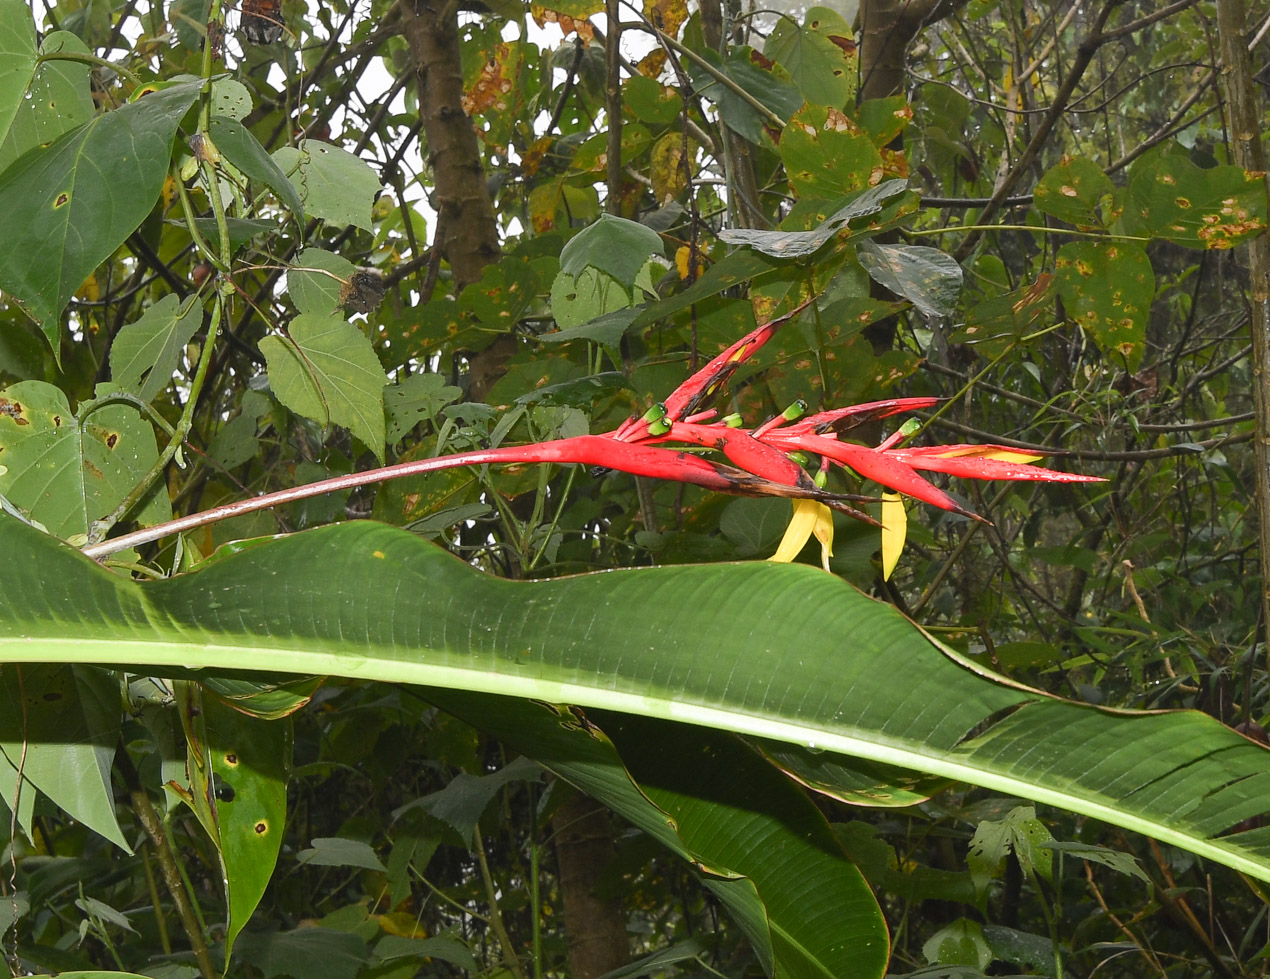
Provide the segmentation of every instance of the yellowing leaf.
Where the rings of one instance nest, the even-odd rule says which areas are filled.
[[[881,551],[883,579],[888,581],[897,564],[905,543],[907,528],[907,516],[903,498],[898,494],[884,492],[882,496],[881,521],[882,525],[881,540]]]
[[[660,30],[671,36],[677,36],[680,27],[688,16],[686,0],[645,0],[644,9],[644,14],[651,23]]]
[[[652,148],[650,176],[655,196],[659,203],[665,204],[677,197],[687,185],[687,174],[683,165],[684,147],[684,140],[681,134],[671,132],[658,139]]]

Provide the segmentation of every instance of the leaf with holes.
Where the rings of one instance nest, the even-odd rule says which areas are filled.
[[[137,322],[125,325],[118,333],[110,348],[111,377],[113,382],[124,390],[134,393],[143,401],[150,402],[172,381],[183,349],[202,324],[202,312],[197,296],[192,296],[183,303],[170,293],[148,308]]]
[[[1061,247],[1056,257],[1055,274],[1058,290],[1070,316],[1085,329],[1103,351],[1123,357],[1129,370],[1136,369],[1144,350],[1147,317],[1155,290],[1154,274],[1145,251],[1136,245],[1120,242],[1072,242]]]
[[[949,316],[954,312],[962,284],[963,272],[956,260],[940,250],[924,246],[881,244],[865,239],[857,248],[857,258],[872,278],[898,296],[910,301],[922,312],[931,316]]]
[[[792,79],[809,103],[843,109],[855,93],[857,71],[853,30],[839,11],[818,5],[807,10],[801,25],[789,14],[780,18],[764,46],[764,55],[778,62],[788,70]]]
[[[0,174],[0,212],[6,216],[6,247],[0,250],[0,288],[11,294],[43,330],[55,352],[58,348],[58,317],[84,279],[140,225],[161,193],[178,124],[197,96],[198,82],[173,85],[106,113],[25,155]]]
[[[40,381],[24,381],[0,391],[0,468],[0,493],[56,534],[65,537],[88,533],[90,523],[109,514],[158,459],[153,428],[128,404],[109,404],[96,410],[81,423],[72,412],[62,390]],[[171,518],[171,508],[164,484],[160,483],[141,506],[135,509],[131,517],[148,526]]]
[[[1101,168],[1090,160],[1078,157],[1064,157],[1061,162],[1046,172],[1034,190],[1034,204],[1040,211],[1081,228],[1101,228],[1107,225],[1109,217],[1099,212],[1105,199],[1109,200],[1116,189]]]
[[[206,749],[212,770],[218,833],[217,843],[224,865],[230,919],[225,939],[227,956],[234,940],[259,904],[277,861],[286,821],[286,789],[291,757],[291,728],[289,720],[267,721],[245,715],[209,695],[201,698],[205,717]]]
[[[280,401],[295,413],[327,425],[334,424],[347,428],[382,460],[385,447],[386,428],[383,392],[388,380],[369,340],[360,329],[338,317],[306,313],[297,316],[290,325],[287,338],[272,336],[261,339],[259,347],[266,360],[271,388]]]
[[[273,153],[272,158],[295,187],[308,215],[339,225],[351,224],[373,232],[372,205],[382,190],[380,179],[367,163],[342,148],[312,139],[302,141],[298,147],[282,147]]]

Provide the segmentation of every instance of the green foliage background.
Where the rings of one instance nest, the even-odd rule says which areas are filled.
[[[0,869],[0,945],[9,974],[193,976],[583,976],[562,920],[571,895],[554,842],[578,790],[611,810],[611,856],[592,882],[618,909],[631,976],[1263,975],[1270,871],[1266,663],[1256,522],[1247,242],[1266,232],[1265,177],[1231,165],[1211,3],[933,2],[903,47],[901,91],[873,92],[876,23],[904,20],[888,0],[779,13],[663,0],[620,10],[621,27],[586,0],[445,9],[462,109],[439,114],[477,138],[460,152],[432,128],[440,66],[410,32],[436,9],[410,2],[222,4],[0,1],[0,555],[0,815],[10,830]],[[664,397],[705,357],[813,295],[817,300],[735,376],[719,407],[757,423],[799,398],[818,408],[913,394],[947,399],[921,417],[923,442],[1005,442],[1110,481],[1092,486],[948,484],[990,526],[915,504],[900,569],[881,581],[877,529],[836,516],[832,571],[769,565],[791,505],[574,467],[475,467],[344,490],[89,559],[110,536],[253,495],[409,459],[608,430]],[[248,44],[241,19],[281,24],[277,43]],[[1266,64],[1261,10],[1248,29],[1255,71]],[[833,489],[875,495],[877,487],[835,472]]]

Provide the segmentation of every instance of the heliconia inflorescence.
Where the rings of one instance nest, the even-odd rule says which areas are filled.
[[[1042,456],[1004,445],[899,446],[912,430],[906,426],[873,448],[840,437],[863,423],[938,404],[933,397],[896,398],[806,414],[801,401],[751,431],[735,413],[721,418],[708,405],[734,372],[810,301],[748,333],[686,379],[666,399],[604,434],[578,436],[529,444],[466,451],[343,476],[219,507],[84,549],[95,556],[221,519],[330,491],[460,466],[502,463],[576,463],[691,484],[735,495],[783,497],[801,501],[776,560],[791,560],[813,532],[822,541],[827,569],[832,529],[827,507],[877,526],[880,522],[853,505],[876,499],[826,490],[824,474],[835,463],[883,487],[883,572],[889,576],[903,542],[904,509],[892,494],[902,494],[975,519],[982,519],[919,474],[919,469],[968,478],[1093,483],[1101,478],[1051,470],[1030,464]],[[699,449],[721,452],[726,462],[707,457]],[[816,460],[814,476],[804,468]]]

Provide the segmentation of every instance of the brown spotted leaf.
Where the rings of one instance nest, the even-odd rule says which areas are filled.
[[[1110,197],[1115,191],[1110,180],[1098,165],[1084,158],[1065,156],[1060,163],[1051,168],[1037,185],[1034,194],[1034,203],[1038,210],[1081,228],[1105,227],[1109,216],[1101,213],[1099,209],[1104,197]]]
[[[0,391],[0,494],[61,537],[88,533],[90,523],[109,514],[158,459],[153,427],[131,405],[106,404],[79,422],[60,389],[41,381],[24,381]],[[133,511],[132,518],[148,526],[171,518],[170,502],[162,482],[145,503]]]
[[[58,317],[72,296],[92,271],[115,251],[146,217],[162,191],[178,123],[199,92],[199,82],[179,84],[152,93],[98,117],[54,140],[50,145],[29,151],[0,175],[0,212],[5,215],[5,247],[0,248],[0,288],[17,300],[43,330],[55,352],[58,348]]]
[[[1143,356],[1147,316],[1155,290],[1154,274],[1145,251],[1136,245],[1122,242],[1085,242],[1068,243],[1059,250],[1056,262],[1057,288],[1070,316],[1084,328],[1102,350],[1118,361],[1122,357],[1129,370],[1135,369]]]
[[[1264,174],[1249,173],[1233,165],[1201,169],[1182,156],[1166,156],[1151,160],[1134,170],[1130,181],[1126,223],[1132,229],[1196,249],[1226,249],[1267,230],[1267,198]]]

